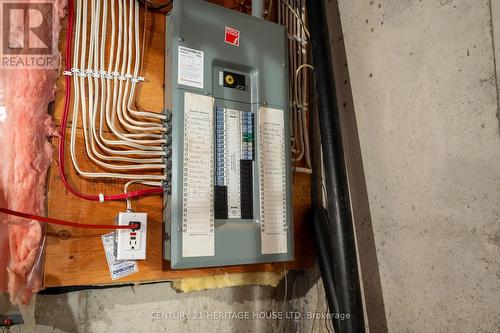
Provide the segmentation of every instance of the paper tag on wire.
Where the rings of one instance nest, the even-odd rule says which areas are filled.
[[[112,233],[105,234],[101,236],[109,270],[112,280],[116,280],[135,273],[139,272],[138,266],[136,261],[126,260],[117,260],[114,252],[115,244],[115,232],[110,232]]]

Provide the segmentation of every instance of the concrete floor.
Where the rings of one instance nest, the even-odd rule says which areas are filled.
[[[317,283],[318,277],[316,269],[303,274],[292,271],[277,288],[251,286],[220,289],[199,292],[181,293],[175,291],[166,283],[77,291],[55,295],[38,295],[36,302],[36,327],[24,325],[12,326],[9,331],[0,329],[1,333],[85,333],[118,332],[258,332],[331,332],[331,322],[323,319],[294,320],[295,313],[325,313],[327,310],[321,282]],[[291,319],[281,320],[267,317],[274,312],[288,312]],[[229,313],[244,313],[249,312],[249,319],[232,319]],[[6,309],[1,306],[6,303],[0,297],[0,313]]]
[[[500,0],[339,0],[350,79],[368,192],[373,230],[389,332],[500,332],[500,147],[498,83],[495,55],[500,55]],[[247,287],[181,294],[172,291],[167,284],[84,291],[60,295],[40,295],[37,301],[37,322],[48,327],[36,332],[120,332],[139,327],[152,332],[205,330],[209,332],[298,331],[326,332],[325,321],[227,320],[213,321],[150,319],[153,312],[198,311],[274,311],[282,309],[284,282],[279,288]],[[289,276],[286,309],[293,311],[324,311],[325,304],[321,288],[315,285],[316,272],[309,272],[301,277]],[[22,327],[17,327],[10,332],[30,332]],[[362,277],[367,281],[372,277],[368,274]]]

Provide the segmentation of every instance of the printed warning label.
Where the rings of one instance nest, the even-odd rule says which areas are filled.
[[[201,51],[181,46],[179,46],[178,53],[178,84],[180,84],[198,88],[203,89],[204,71],[204,55],[203,51]]]
[[[225,27],[225,42],[232,45],[239,46],[240,38],[240,31],[237,30],[229,27]]]
[[[110,274],[112,280],[116,280],[135,273],[139,271],[136,261],[126,260],[117,260],[114,252],[115,246],[115,239],[116,235],[114,231],[110,233],[101,236],[103,245]]]

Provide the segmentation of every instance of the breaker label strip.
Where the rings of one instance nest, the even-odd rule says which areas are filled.
[[[286,209],[287,205],[286,186],[285,131],[284,114],[283,110],[261,107],[259,110],[259,136],[260,204],[261,232],[261,250],[262,254],[266,254],[287,253],[287,213]]]
[[[214,227],[214,139],[213,133],[214,127],[214,116],[213,111],[214,101],[212,97],[189,93],[185,93],[184,128],[183,186],[182,243],[182,257],[189,257],[215,256]]]

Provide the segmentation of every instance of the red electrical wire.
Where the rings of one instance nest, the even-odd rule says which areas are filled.
[[[45,217],[29,214],[24,213],[3,208],[0,208],[0,213],[2,213],[19,217],[35,220],[45,223],[60,225],[78,228],[97,229],[134,229],[138,227],[138,224],[124,225],[108,225],[86,224],[78,223],[66,221]]]
[[[98,195],[90,195],[81,193],[72,187],[67,178],[65,172],[65,139],[67,120],[69,111],[71,96],[71,80],[70,76],[66,76],[65,82],[66,86],[64,109],[61,122],[61,137],[59,141],[58,151],[59,163],[59,171],[61,179],[67,190],[76,196],[83,199],[93,201],[109,201],[124,200],[128,198],[134,198],[146,195],[160,194],[164,193],[162,188],[152,188],[128,192],[128,193],[108,195],[103,195],[102,198]],[[68,0],[68,24],[66,38],[65,67],[66,71],[71,71],[72,54],[71,52],[74,12],[73,4],[74,0]]]

